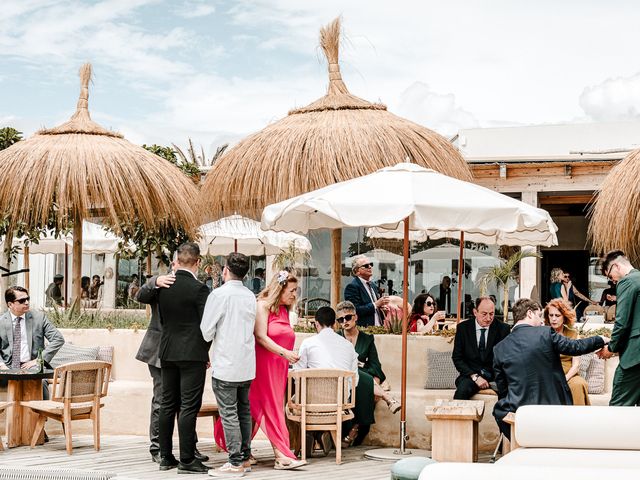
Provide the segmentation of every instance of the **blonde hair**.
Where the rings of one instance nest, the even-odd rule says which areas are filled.
[[[550,277],[550,282],[553,283],[557,283],[561,282],[563,273],[564,273],[562,269],[556,267],[551,270]]]
[[[286,271],[282,271],[273,276],[269,283],[258,296],[258,300],[264,301],[267,305],[270,312],[274,313],[278,313],[280,305],[280,298],[283,292],[290,283],[298,283],[298,279],[292,274]],[[292,305],[287,308],[291,311],[296,305]]]

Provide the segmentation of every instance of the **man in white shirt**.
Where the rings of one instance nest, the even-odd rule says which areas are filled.
[[[229,454],[228,462],[219,468],[209,471],[209,475],[219,477],[243,476],[245,469],[250,467],[249,461],[252,427],[249,400],[249,389],[256,370],[254,329],[256,313],[256,299],[252,291],[245,287],[242,282],[249,269],[249,258],[239,253],[231,253],[227,257],[222,276],[225,284],[209,293],[201,324],[202,335],[206,341],[213,341],[211,351],[212,385],[218,404],[220,416],[224,430],[226,446]]]
[[[322,307],[315,313],[315,323],[318,334],[303,341],[300,346],[299,353],[300,360],[293,365],[293,369],[336,369],[352,371],[356,374],[356,386],[358,382],[358,356],[351,342],[336,333],[334,327],[336,315],[334,310],[330,307]],[[331,438],[328,432],[323,432],[318,440],[326,455],[331,450]],[[307,444],[311,449],[314,439],[308,439]]]

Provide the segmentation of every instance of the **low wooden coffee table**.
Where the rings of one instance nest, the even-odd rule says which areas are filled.
[[[434,406],[427,406],[425,412],[426,418],[432,422],[432,459],[441,462],[477,462],[478,424],[483,417],[484,409],[484,402],[472,400],[449,400],[437,399]]]

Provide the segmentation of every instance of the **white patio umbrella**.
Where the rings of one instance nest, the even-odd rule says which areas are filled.
[[[428,260],[445,260],[458,258],[459,254],[459,247],[451,244],[444,244],[428,249],[411,256],[411,261]],[[489,256],[481,251],[464,248],[464,258],[468,259],[475,258],[488,258]]]
[[[260,228],[260,222],[238,215],[233,215],[204,225],[200,226],[201,239],[199,243],[202,254],[219,255],[226,255],[231,252],[238,252],[248,255],[274,255],[280,253],[293,242],[296,248],[305,251],[311,251],[311,244],[307,238],[299,234],[270,231],[266,231]]]
[[[552,244],[557,243],[556,228],[548,213],[479,186],[449,177],[411,163],[403,163],[381,169],[372,174],[328,186],[266,207],[263,212],[261,226],[266,229],[304,233],[311,229],[351,227],[381,227],[385,229],[398,231],[402,221],[404,245],[403,294],[404,305],[408,304],[408,266],[410,230],[437,232],[469,232],[487,237],[513,238],[510,234],[518,232],[530,232],[539,239]],[[406,375],[407,321],[406,314],[403,323],[401,404],[400,453],[404,453],[406,442]],[[492,203],[486,201],[480,204],[477,199],[494,199]],[[389,195],[375,195],[386,191]]]

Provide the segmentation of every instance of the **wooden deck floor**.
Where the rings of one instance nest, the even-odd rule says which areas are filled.
[[[178,477],[176,469],[165,472],[158,471],[158,465],[152,462],[148,450],[148,439],[144,437],[130,436],[102,436],[101,441],[101,451],[97,452],[93,449],[91,436],[74,436],[74,453],[70,456],[66,454],[63,436],[52,437],[50,442],[32,449],[25,447],[13,448],[0,453],[0,464],[8,466],[41,467],[45,469],[67,469],[90,470],[115,473],[122,477],[139,480],[152,479],[185,478],[184,474]],[[259,463],[247,477],[255,480],[266,479],[274,479],[317,480],[330,478],[356,480],[364,479],[389,480],[392,462],[375,461],[364,459],[364,452],[371,447],[359,447],[343,450],[343,464],[335,465],[335,456],[310,459],[308,465],[295,471],[273,471],[273,454],[268,442],[259,440],[253,442],[253,451]],[[218,467],[226,461],[226,453],[215,453],[211,439],[198,442],[199,449],[211,457],[207,465]],[[212,478],[205,475],[193,476],[199,478]]]

